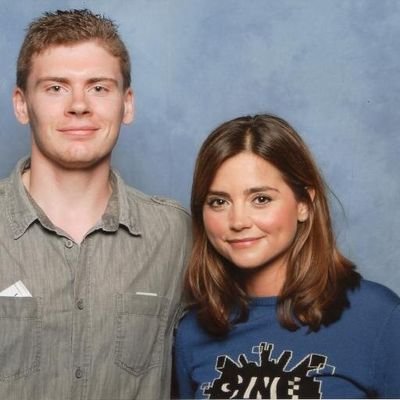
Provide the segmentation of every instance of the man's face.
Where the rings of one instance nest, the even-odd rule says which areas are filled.
[[[32,160],[47,162],[69,169],[80,169],[89,168],[102,162],[109,163],[112,150],[117,140],[121,123],[130,123],[133,118],[133,95],[131,89],[124,89],[122,75],[119,60],[95,42],[86,42],[70,46],[54,46],[33,57],[31,70],[28,77],[26,91],[17,88],[13,97],[16,116],[21,123],[30,123],[32,135]]]

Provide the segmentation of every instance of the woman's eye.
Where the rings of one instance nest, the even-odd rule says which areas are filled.
[[[254,202],[259,205],[261,205],[269,203],[271,200],[268,196],[262,195],[258,195],[260,196],[255,197]]]
[[[218,198],[213,198],[215,199],[209,199],[207,202],[208,205],[213,208],[219,208],[225,205],[226,204],[226,200]]]

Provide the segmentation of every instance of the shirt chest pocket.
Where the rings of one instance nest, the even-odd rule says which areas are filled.
[[[134,375],[139,375],[151,368],[159,365],[162,360],[164,348],[165,334],[168,316],[169,300],[161,297],[129,294],[118,294],[116,298],[116,331],[115,354],[115,363],[124,370]]]
[[[39,370],[40,365],[41,345],[41,307],[39,298],[28,298],[0,297],[0,381],[9,381],[27,376]]]

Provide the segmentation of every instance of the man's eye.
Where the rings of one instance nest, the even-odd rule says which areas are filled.
[[[94,86],[94,90],[96,93],[100,93],[105,92],[108,90],[104,87],[99,85],[95,85],[97,86]]]
[[[50,87],[49,90],[53,92],[60,92],[61,88],[61,86],[59,85],[54,85]]]

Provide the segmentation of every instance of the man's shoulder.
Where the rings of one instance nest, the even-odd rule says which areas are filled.
[[[10,176],[6,176],[8,177],[4,177],[0,178],[0,199],[3,200],[7,193],[10,187]]]
[[[177,201],[167,197],[163,197],[154,195],[149,195],[131,186],[125,185],[126,192],[127,194],[128,202],[133,202],[137,205],[144,207],[151,207],[164,209],[168,211],[176,211],[184,214],[189,215],[188,211]]]
[[[12,188],[17,188],[21,180],[20,176],[21,170],[25,167],[23,166],[30,162],[29,156],[25,156],[18,161],[11,170],[8,175],[3,174],[0,178],[0,196],[3,197],[8,191],[14,189]]]
[[[125,185],[127,195],[128,205],[133,205],[144,208],[158,210],[165,213],[170,214],[176,214],[184,216],[189,216],[189,212],[177,201],[169,198],[153,195],[149,195],[144,193],[137,189],[127,185]]]
[[[0,187],[2,187],[3,189],[3,187],[8,185],[11,177],[10,175],[4,176],[6,175],[2,175],[0,178]]]

